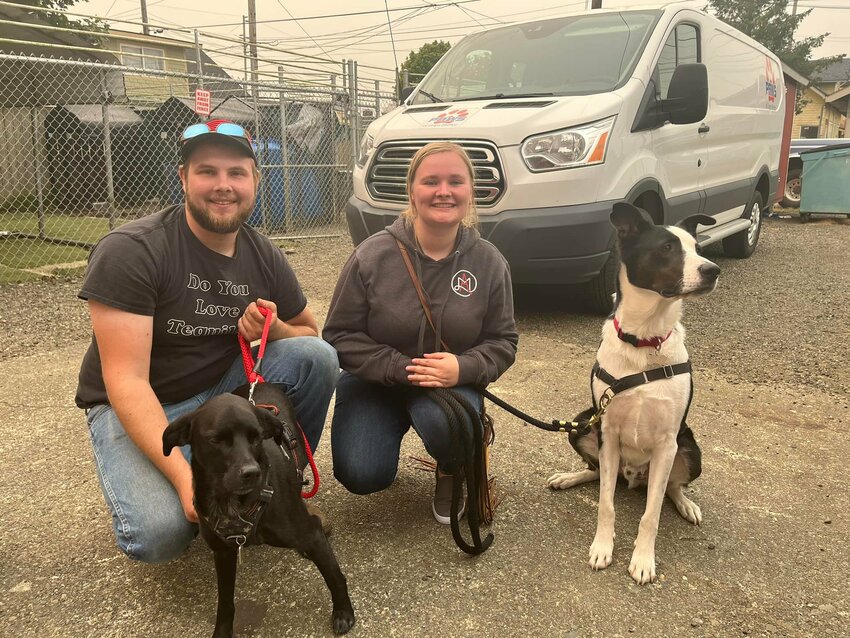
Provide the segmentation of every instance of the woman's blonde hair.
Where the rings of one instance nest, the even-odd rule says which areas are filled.
[[[408,221],[413,222],[417,215],[413,203],[410,198],[416,173],[424,160],[431,155],[448,152],[453,153],[460,157],[467,169],[470,182],[471,195],[468,210],[461,222],[464,227],[472,227],[478,224],[478,216],[475,202],[474,179],[474,168],[469,157],[463,148],[457,144],[450,142],[442,141],[429,143],[416,152],[412,159],[407,172],[406,182],[408,197],[408,207],[401,213]]]

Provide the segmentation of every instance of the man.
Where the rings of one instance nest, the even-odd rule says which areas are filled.
[[[181,455],[162,455],[162,434],[168,423],[196,408],[212,396],[230,391],[246,382],[236,332],[250,342],[260,338],[265,319],[258,308],[270,309],[272,318],[262,372],[265,381],[281,386],[292,400],[301,425],[314,451],[319,441],[338,372],[336,352],[318,337],[317,323],[296,278],[280,249],[245,223],[254,206],[259,176],[249,133],[232,122],[220,120],[189,126],[182,136],[179,173],[186,202],[117,228],[100,240],[91,253],[87,273],[79,297],[88,301],[94,337],[81,366],[76,402],[86,412],[98,474],[120,549],[131,558],[147,562],[167,561],[181,554],[197,533],[188,445]]]

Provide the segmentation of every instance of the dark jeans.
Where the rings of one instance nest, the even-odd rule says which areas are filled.
[[[395,386],[389,387],[363,381],[346,372],[342,372],[337,383],[335,409],[332,424],[331,439],[334,475],[351,493],[364,494],[380,491],[391,485],[397,473],[401,441],[411,426],[421,438],[427,451],[437,462],[442,470],[451,472],[457,463],[458,455],[446,415],[438,405],[427,396],[428,390],[410,386]],[[480,411],[483,397],[471,386],[459,386],[452,389],[459,392]],[[465,415],[464,427],[471,428],[471,424]]]

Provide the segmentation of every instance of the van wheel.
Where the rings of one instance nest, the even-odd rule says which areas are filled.
[[[783,207],[790,208],[799,208],[801,197],[801,168],[792,168],[788,170],[784,191],[784,195],[780,203]]]
[[[580,293],[582,301],[589,311],[599,314],[608,315],[614,307],[613,296],[616,291],[616,283],[619,266],[619,258],[616,250],[612,249],[609,256],[600,272],[595,278],[583,285]]]
[[[751,220],[749,228],[728,237],[722,240],[724,252],[727,256],[737,258],[748,258],[753,254],[759,239],[762,223],[762,210],[763,206],[761,194],[755,191],[743,214],[742,218]]]

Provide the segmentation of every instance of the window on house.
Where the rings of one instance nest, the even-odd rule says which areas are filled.
[[[122,44],[120,47],[122,58],[122,62],[126,66],[150,70],[165,70],[164,60],[165,54],[163,49]]]
[[[819,127],[810,125],[808,126],[801,126],[800,137],[804,139],[815,139],[818,137]]]

